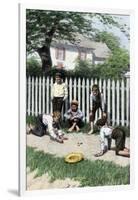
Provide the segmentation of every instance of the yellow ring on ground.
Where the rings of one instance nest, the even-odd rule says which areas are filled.
[[[79,153],[73,152],[69,154],[65,157],[65,162],[71,163],[75,163],[80,161],[84,159],[84,157],[82,153]]]

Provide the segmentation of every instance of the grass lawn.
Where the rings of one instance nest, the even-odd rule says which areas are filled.
[[[120,185],[124,185],[129,184],[130,180],[130,166],[122,167],[111,162],[99,160],[93,161],[88,160],[84,160],[75,164],[69,164],[64,162],[64,158],[55,157],[54,155],[44,153],[43,151],[35,151],[35,148],[29,147],[27,147],[27,166],[31,169],[29,170],[33,171],[37,168],[37,175],[35,176],[40,176],[44,174],[44,173],[48,173],[51,178],[51,182],[57,179],[62,179],[62,180],[68,177],[69,178],[79,181],[82,187],[87,186],[93,186]]]

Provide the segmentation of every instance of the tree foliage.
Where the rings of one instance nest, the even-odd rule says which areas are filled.
[[[112,33],[111,33],[105,31],[97,33],[97,35],[95,37],[95,41],[100,42],[106,43],[106,44],[108,47],[112,52],[117,49],[120,48],[120,42],[119,38]]]

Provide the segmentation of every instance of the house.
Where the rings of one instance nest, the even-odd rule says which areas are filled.
[[[79,58],[82,60],[84,60],[89,59],[92,63],[93,64],[103,63],[104,62],[106,58],[108,58],[111,52],[110,51],[106,44],[101,42],[96,42],[86,38],[82,37],[78,40],[77,44],[73,44],[69,42],[65,41],[52,42],[51,47],[51,54],[53,65],[58,67],[59,68],[63,68],[67,70],[75,69],[74,68],[76,59]]]
[[[73,44],[68,41],[60,40],[61,41],[52,42],[50,49],[52,61],[52,65],[55,66],[57,66],[57,68],[63,68],[67,70],[71,70],[75,68],[75,62],[77,58],[80,58],[82,60],[86,60],[88,59],[93,64],[97,64],[102,63],[104,62],[106,58],[108,58],[111,52],[105,43],[100,42],[96,42],[82,36],[77,37],[77,43],[75,44]],[[41,62],[40,58],[36,52],[34,56],[35,56],[37,60]],[[31,54],[29,57],[32,56]]]

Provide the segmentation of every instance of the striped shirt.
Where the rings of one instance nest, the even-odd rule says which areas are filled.
[[[74,118],[83,119],[83,114],[81,110],[77,109],[77,111],[75,112],[70,109],[69,109],[65,115],[64,115],[66,119],[68,119],[72,118],[73,119]]]

